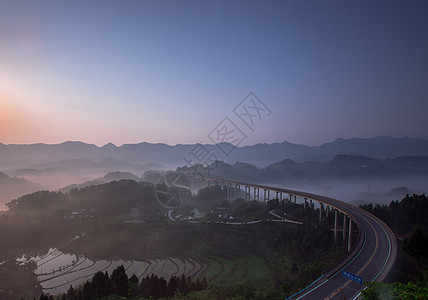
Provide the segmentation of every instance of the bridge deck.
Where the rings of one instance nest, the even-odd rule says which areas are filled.
[[[383,280],[391,269],[395,261],[398,249],[397,242],[393,233],[387,225],[371,214],[363,210],[348,203],[331,198],[315,194],[294,190],[263,185],[236,181],[211,178],[204,178],[209,181],[215,181],[253,188],[257,188],[297,196],[315,201],[333,207],[339,211],[349,216],[357,225],[360,235],[359,241],[344,259],[325,272],[322,277],[306,289],[289,298],[292,299],[358,299],[364,286],[356,282],[350,280],[342,276],[342,269],[363,278],[366,282]]]

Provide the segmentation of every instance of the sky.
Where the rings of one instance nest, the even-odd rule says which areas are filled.
[[[227,141],[246,145],[287,141],[311,145],[317,145],[339,138],[389,136],[428,139],[428,0],[342,1],[65,1],[39,1],[1,0],[0,5],[0,142],[5,144],[58,143],[71,140],[102,145],[111,142],[117,145],[144,142],[175,144],[208,143]],[[221,134],[232,131],[236,134]]]

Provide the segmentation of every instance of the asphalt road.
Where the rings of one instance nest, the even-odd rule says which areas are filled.
[[[348,258],[349,262],[344,263],[344,265],[334,269],[315,284],[303,292],[292,298],[295,299],[359,299],[360,293],[365,286],[346,278],[342,274],[343,270],[360,277],[365,281],[372,281],[384,279],[394,263],[397,252],[397,244],[394,236],[390,229],[381,221],[372,215],[356,207],[347,204],[338,206],[342,209],[350,213],[360,225],[361,235],[361,248],[355,248],[355,254]]]
[[[395,261],[398,248],[396,240],[394,235],[387,225],[371,214],[359,208],[347,203],[337,200],[319,195],[298,191],[261,185],[226,180],[214,179],[207,179],[213,181],[222,181],[226,183],[237,184],[241,186],[249,186],[288,194],[314,200],[333,207],[351,217],[358,227],[360,231],[360,239],[353,249],[344,260],[340,262],[327,271],[316,281],[304,290],[289,299],[358,299],[364,286],[346,278],[342,274],[342,270],[361,277],[365,282],[378,281],[382,281],[391,269]]]

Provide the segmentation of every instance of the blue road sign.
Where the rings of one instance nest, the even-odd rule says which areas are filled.
[[[360,277],[350,273],[346,271],[342,271],[342,275],[346,278],[350,279],[358,283],[363,284],[363,279]]]

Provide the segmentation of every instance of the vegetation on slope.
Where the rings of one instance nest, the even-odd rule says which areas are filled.
[[[363,298],[368,300],[387,299],[428,299],[428,236],[426,233],[428,229],[428,198],[424,194],[420,195],[407,196],[400,201],[392,201],[389,206],[371,205],[362,205],[361,207],[377,216],[390,226],[397,235],[405,239],[399,238],[399,243],[400,247],[397,261],[395,269],[390,278],[394,281],[390,283],[373,282],[367,284],[368,288],[362,292]]]
[[[10,210],[0,216],[0,238],[2,242],[2,250],[16,258],[23,255],[42,254],[52,247],[94,259],[109,259],[120,258],[128,260],[137,260],[149,257],[154,258],[189,256],[208,265],[204,274],[210,287],[204,291],[194,292],[197,298],[220,299],[239,297],[258,299],[282,299],[303,287],[321,275],[322,271],[340,259],[346,252],[346,245],[340,240],[335,243],[331,230],[333,222],[332,216],[318,220],[319,210],[276,199],[264,203],[239,199],[233,202],[227,202],[225,192],[217,187],[202,189],[193,204],[204,201],[213,209],[227,206],[228,211],[238,225],[217,224],[223,219],[213,212],[193,223],[183,220],[171,221],[167,216],[168,209],[162,208],[155,196],[155,187],[150,184],[124,180],[95,186],[72,190],[67,194],[52,192],[38,192],[20,198],[10,203]],[[270,210],[293,219],[302,221],[303,225],[271,221]],[[137,217],[142,222],[130,223],[124,222]],[[28,265],[30,275],[35,266]],[[258,223],[245,223],[259,219]],[[73,241],[75,235],[82,236]]]

